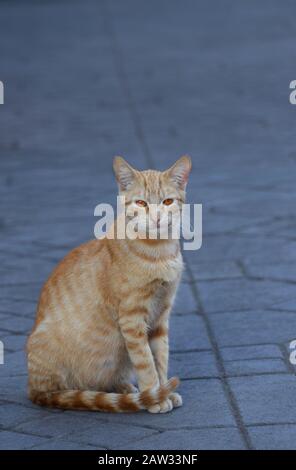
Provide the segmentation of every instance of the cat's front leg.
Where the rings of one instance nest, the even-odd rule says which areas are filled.
[[[163,316],[161,320],[154,330],[151,331],[150,336],[150,345],[155,361],[156,368],[159,376],[160,384],[166,383],[168,379],[168,364],[169,352],[168,329],[168,323],[169,309]],[[182,398],[180,394],[174,392],[168,397],[171,401],[173,407],[178,407],[182,406]]]
[[[147,313],[146,309],[137,307],[139,308],[123,309],[120,311],[119,320],[120,329],[124,339],[129,356],[135,370],[137,377],[140,391],[156,388],[159,386],[159,378],[156,369],[153,356],[149,344],[147,332],[147,326],[145,321],[145,317]]]
[[[159,376],[160,384],[166,383],[168,379],[168,358],[169,354],[168,333],[168,318],[165,318],[150,332],[149,337],[149,341],[152,353],[155,361],[155,365]]]

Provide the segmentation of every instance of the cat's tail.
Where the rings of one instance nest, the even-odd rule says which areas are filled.
[[[29,396],[33,403],[40,405],[68,410],[82,410],[112,412],[134,412],[145,409],[162,402],[176,389],[179,384],[179,378],[173,377],[165,384],[154,390],[147,390],[142,392],[123,394],[89,391],[68,390],[62,391],[53,391],[47,392],[30,390]]]

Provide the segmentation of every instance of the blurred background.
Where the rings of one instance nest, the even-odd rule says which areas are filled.
[[[289,360],[289,343],[296,338],[295,135],[296,106],[289,103],[289,83],[295,79],[295,1],[241,0],[150,0],[84,0],[2,1],[0,5],[0,80],[4,83],[5,101],[0,107],[0,317],[0,336],[5,348],[5,364],[0,367],[0,407],[1,447],[6,448],[89,448],[182,449],[295,448],[296,412],[296,387],[294,367]],[[114,202],[117,190],[112,171],[112,157],[121,154],[137,168],[165,169],[184,153],[191,154],[193,169],[188,188],[188,201],[203,204],[203,245],[200,251],[185,253],[186,271],[172,318],[171,335],[171,372],[181,376],[184,407],[162,417],[145,414],[117,416],[40,410],[29,403],[26,397],[25,339],[32,326],[40,288],[55,264],[73,247],[93,237],[94,207],[101,202]]]

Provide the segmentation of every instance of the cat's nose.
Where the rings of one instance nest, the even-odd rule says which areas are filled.
[[[157,228],[161,227],[160,226],[160,215],[155,216],[157,217],[151,217],[152,221]]]

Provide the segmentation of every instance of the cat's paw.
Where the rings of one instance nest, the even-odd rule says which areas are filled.
[[[169,398],[172,402],[174,408],[182,406],[183,402],[181,395],[178,393],[174,392],[169,395]]]
[[[166,413],[172,410],[173,408],[173,404],[170,398],[167,399],[160,403],[152,406],[148,408],[148,411],[151,413]]]

